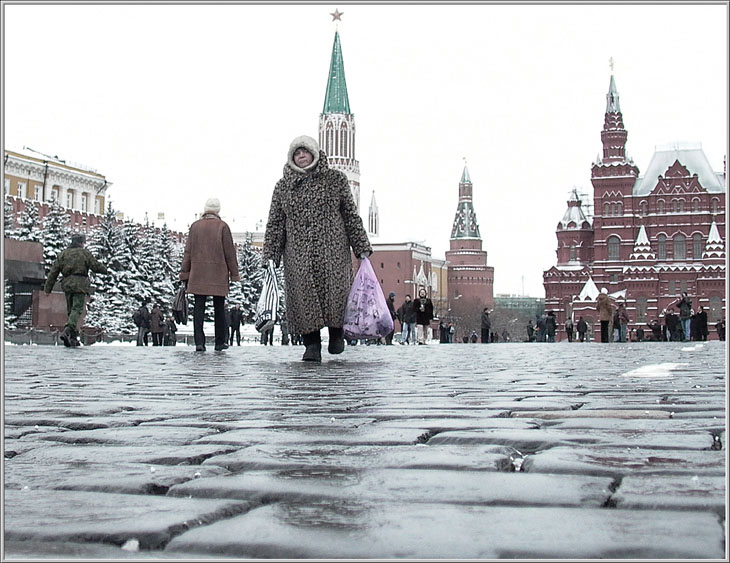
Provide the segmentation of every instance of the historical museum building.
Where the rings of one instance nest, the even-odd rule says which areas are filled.
[[[598,320],[595,311],[597,293],[604,287],[617,299],[624,299],[630,319],[629,329],[646,328],[646,322],[656,319],[663,323],[663,311],[677,300],[680,292],[688,291],[696,311],[700,305],[708,311],[708,322],[714,322],[725,316],[726,273],[725,234],[726,172],[715,172],[699,144],[677,144],[657,148],[643,176],[631,158],[626,155],[627,136],[613,74],[610,80],[603,129],[601,133],[603,152],[592,166],[591,180],[594,191],[592,220],[588,219],[577,191],[569,198],[564,216],[557,224],[557,264],[544,272],[545,309],[555,311],[561,326],[569,316],[574,322],[581,316],[597,326]],[[715,331],[710,329],[710,338],[717,338]],[[565,338],[565,331],[559,331],[560,337]]]

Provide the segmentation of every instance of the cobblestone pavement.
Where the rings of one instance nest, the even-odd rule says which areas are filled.
[[[11,561],[31,558],[166,559],[217,558],[418,559],[573,558],[726,559],[726,350],[724,341],[703,343],[557,344],[469,344],[414,346],[355,346],[316,365],[300,361],[303,347],[234,347],[224,352],[195,353],[192,347],[89,346],[76,349],[48,346],[5,346],[4,385],[4,557]]]

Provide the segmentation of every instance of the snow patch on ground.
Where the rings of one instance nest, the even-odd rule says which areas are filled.
[[[685,363],[663,363],[659,364],[654,364],[643,366],[641,367],[622,374],[622,377],[656,378],[665,377],[670,376],[672,371],[680,367],[684,367],[690,365]]]

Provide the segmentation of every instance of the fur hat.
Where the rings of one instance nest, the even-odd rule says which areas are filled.
[[[287,165],[296,171],[302,172],[311,170],[315,168],[319,161],[319,154],[320,150],[317,141],[311,137],[304,135],[296,138],[291,142],[288,153],[287,160]],[[303,169],[296,165],[293,159],[293,153],[299,148],[304,148],[312,154],[313,160],[310,165]]]
[[[86,238],[84,234],[80,233],[76,233],[71,236],[71,244],[74,246],[80,246],[84,244],[86,240]]]
[[[603,294],[607,294],[608,292],[606,288],[605,287],[600,290],[600,292]]]
[[[204,209],[204,213],[214,213],[219,214],[221,207],[220,202],[218,198],[209,198],[205,203]]]

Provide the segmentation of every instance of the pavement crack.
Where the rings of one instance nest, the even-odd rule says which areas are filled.
[[[616,502],[613,497],[616,492],[619,488],[622,482],[623,476],[615,476],[608,487],[609,494],[602,506],[605,508],[616,508]]]

